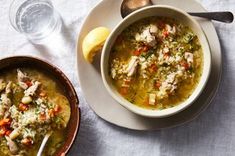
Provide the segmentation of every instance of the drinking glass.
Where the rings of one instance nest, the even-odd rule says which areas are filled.
[[[62,21],[60,16],[59,14],[54,8],[51,1],[49,0],[13,0],[10,7],[9,13],[9,17],[11,25],[19,32],[25,34],[28,39],[34,43],[38,43],[45,38],[49,36],[53,33],[60,31],[62,25]]]

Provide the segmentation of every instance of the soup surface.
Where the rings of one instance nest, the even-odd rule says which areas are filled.
[[[66,135],[66,127],[70,117],[70,105],[62,90],[55,80],[46,74],[34,69],[25,68],[21,69],[14,69],[2,72],[0,75],[0,156],[6,156],[13,155],[32,156],[36,155],[44,137],[48,132],[52,132],[52,134],[48,141],[43,153],[43,155],[48,156],[55,154],[56,150],[63,145]]]
[[[113,84],[119,93],[126,99],[135,105],[149,109],[163,109],[175,106],[188,98],[192,93],[199,81],[201,76],[203,63],[203,56],[202,49],[197,36],[192,31],[190,28],[182,24],[171,18],[161,17],[149,17],[136,22],[124,30],[117,38],[112,48],[109,59],[110,76]]]

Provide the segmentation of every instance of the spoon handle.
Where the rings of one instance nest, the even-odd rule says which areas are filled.
[[[38,156],[42,156],[42,153],[45,146],[48,140],[52,133],[53,132],[48,132],[45,136],[42,142],[38,152],[37,155]]]
[[[195,13],[193,12],[189,12],[190,15],[195,16],[201,17],[214,20],[227,23],[232,23],[234,18],[233,14],[231,12],[227,11],[225,12],[195,12]]]

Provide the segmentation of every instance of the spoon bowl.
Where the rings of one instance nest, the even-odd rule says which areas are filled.
[[[121,6],[120,13],[121,11],[121,16],[124,18],[131,13],[141,8],[148,6],[154,5],[152,1],[150,0],[123,0]],[[189,12],[187,13],[193,16],[195,16],[205,18],[212,20],[214,20],[226,23],[232,23],[234,18],[233,13],[228,11],[224,11],[224,12]]]
[[[139,9],[144,7],[153,5],[152,1],[150,0],[123,0],[122,4],[121,5],[121,16],[124,18],[125,17],[134,11],[138,10]]]

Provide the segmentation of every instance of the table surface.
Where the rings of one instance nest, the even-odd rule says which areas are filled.
[[[90,109],[83,96],[80,88],[78,84],[78,80],[76,72],[76,58],[74,57],[76,52],[76,40],[83,20],[89,12],[100,0],[51,0],[62,16],[64,22],[63,37],[60,44],[57,45],[57,49],[52,49],[48,47],[37,46],[30,43],[25,37],[14,30],[11,26],[8,19],[8,10],[11,0],[8,1],[0,0],[0,47],[1,51],[0,56],[1,58],[14,55],[33,55],[48,60],[60,68],[68,77],[72,82],[76,90],[79,97],[81,110],[82,110],[80,130],[73,146],[68,155],[75,156],[120,156],[118,155],[127,156],[131,155],[140,156],[194,156],[209,155],[218,156],[222,155],[231,156],[235,154],[235,97],[234,93],[235,87],[235,23],[229,24],[214,22],[215,27],[221,42],[223,57],[223,73],[221,85],[217,95],[205,112],[193,121],[182,126],[158,131],[142,132],[130,130],[118,127],[108,123],[101,119]],[[210,11],[221,11],[228,10],[235,13],[235,0],[226,0],[222,1],[218,0],[199,0],[206,9]]]

